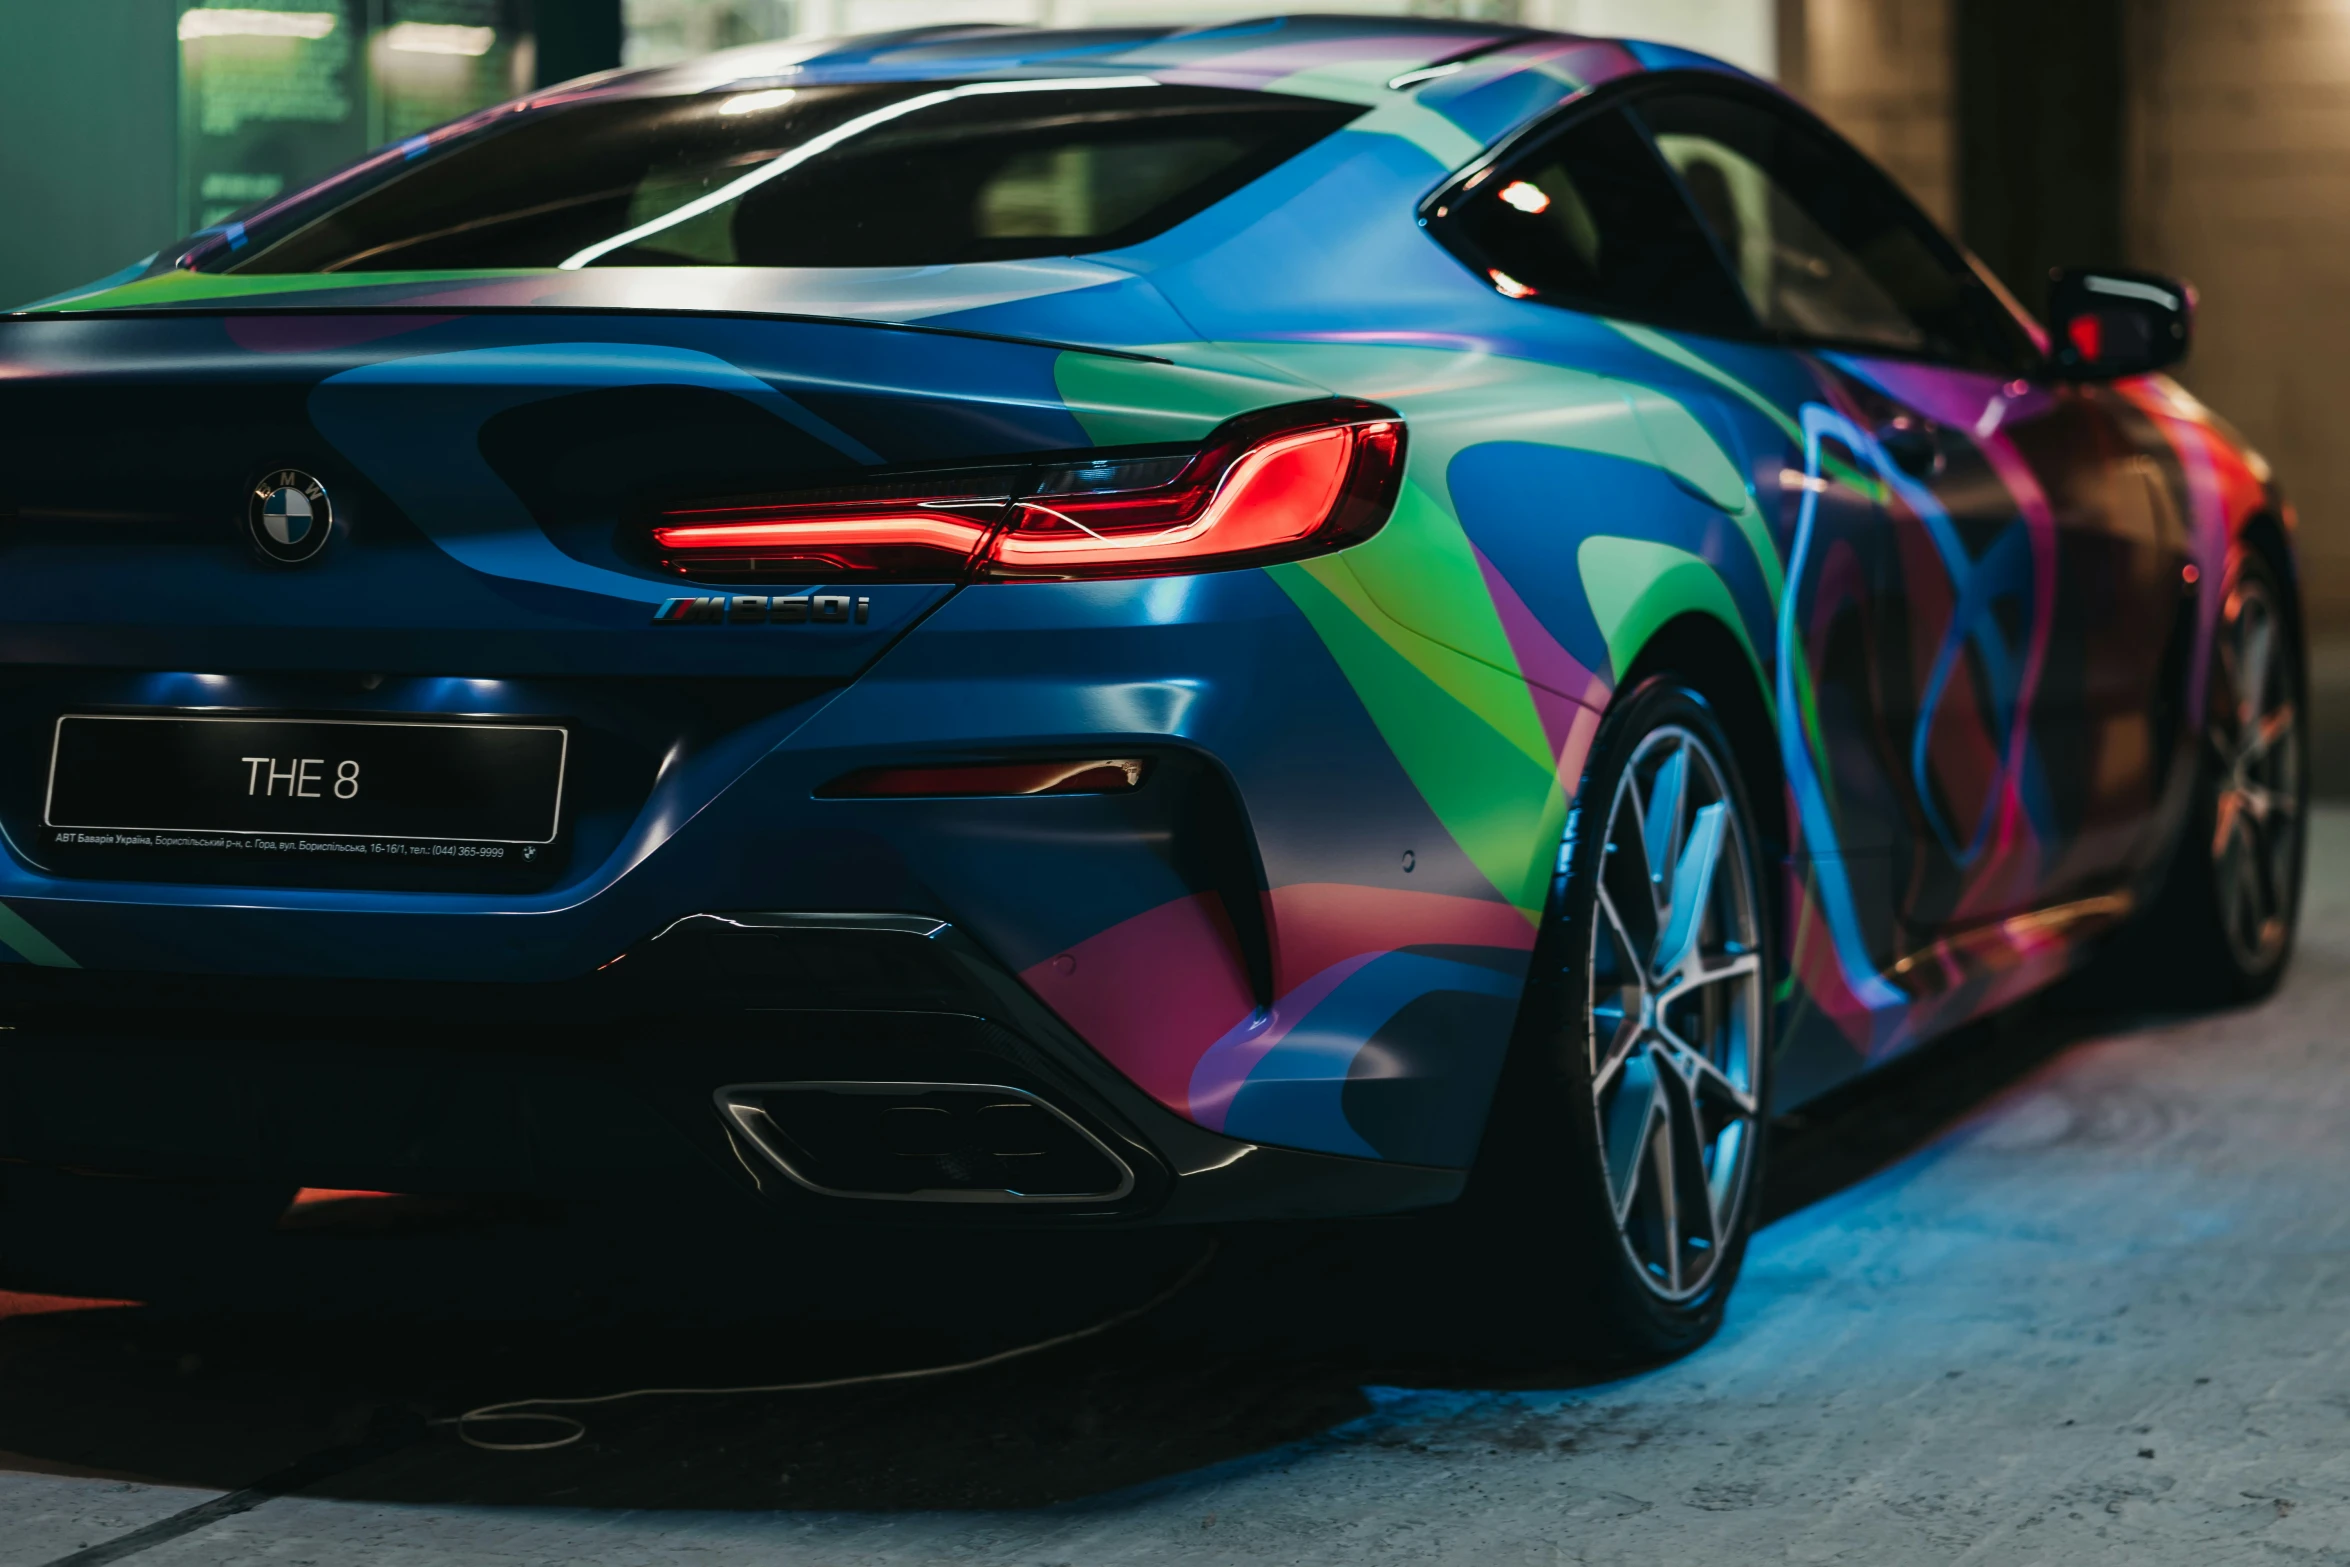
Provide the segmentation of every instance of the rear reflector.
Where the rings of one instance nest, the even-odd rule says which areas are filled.
[[[816,791],[820,798],[1023,796],[1116,793],[1138,788],[1147,768],[1142,759],[1097,760],[982,763],[951,766],[871,768],[846,775]]]
[[[291,1201],[292,1207],[351,1200],[365,1200],[395,1197],[401,1194],[383,1191],[356,1189],[327,1189],[299,1188]]]
[[[996,493],[942,476],[933,495],[918,495],[919,475],[877,482],[887,498],[778,499],[668,511],[651,532],[665,565],[686,575],[733,580],[836,580],[846,578],[911,581],[1058,580],[1168,575],[1272,563],[1336,550],[1368,538],[1387,520],[1399,488],[1405,428],[1391,412],[1367,404],[1333,401],[1268,410],[1231,420],[1191,453],[1062,461],[1040,468],[996,470],[1003,485]]]

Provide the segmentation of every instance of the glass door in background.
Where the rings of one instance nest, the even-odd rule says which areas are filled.
[[[182,231],[211,227],[347,164],[370,149],[528,89],[532,68],[527,0],[207,0],[181,9],[177,23],[180,58],[179,214]]]

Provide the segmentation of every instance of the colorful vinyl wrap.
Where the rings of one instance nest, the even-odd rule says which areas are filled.
[[[43,851],[37,788],[0,790],[0,942],[23,963],[247,974],[529,981],[584,975],[685,914],[708,909],[903,910],[951,920],[1153,1101],[1236,1140],[1454,1169],[1474,1159],[1595,733],[1617,690],[1668,666],[1775,743],[1740,759],[1785,877],[1778,1103],[1789,1105],[2052,979],[2119,917],[2179,820],[2195,703],[2164,684],[2204,665],[2227,550],[2255,516],[2288,520],[2259,460],[2167,378],[2086,387],[1658,330],[1504,296],[1414,221],[1420,200],[1510,131],[1605,83],[1642,71],[1726,69],[1677,51],[1460,25],[1303,18],[1153,36],[1003,33],[741,55],[577,89],[582,94],[720,90],[735,81],[849,82],[1104,72],[1361,104],[1361,116],[1269,174],[1142,244],[1093,255],[922,268],[590,267],[571,271],[250,275],[203,265],[242,231],[202,236],[194,267],[163,263],[0,321],[0,438],[21,481],[0,600],[0,727],[36,751],[55,712],[84,704],[566,716],[581,756],[565,858],[541,878],[461,887],[74,867]],[[870,610],[835,625],[655,624],[678,580],[624,546],[645,499],[789,486],[795,475],[1197,440],[1236,414],[1336,396],[1392,408],[1409,430],[1404,485],[1383,529],[1344,552],[1267,567],[1123,581],[857,585]],[[1038,800],[818,798],[854,769],[1031,752],[1163,759],[1146,790]],[[264,464],[316,472],[346,534],[311,567],[268,569],[220,521]],[[1926,477],[1892,460],[1882,433],[1902,418],[1929,422],[1943,445]]]

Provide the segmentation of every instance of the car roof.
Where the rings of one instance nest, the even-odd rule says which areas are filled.
[[[1166,83],[1276,91],[1443,119],[1482,146],[1588,88],[1629,75],[1661,69],[1696,69],[1753,79],[1720,59],[1668,45],[1463,20],[1316,13],[1251,19],[1204,26],[1056,29],[993,25],[933,27],[837,39],[803,39],[738,47],[674,65],[604,73],[533,95],[538,104],[588,97],[657,96],[761,87],[987,77],[1143,75]]]
[[[1460,168],[1531,120],[1601,84],[1656,70],[1697,70],[1759,82],[1732,64],[1676,46],[1451,19],[1313,13],[1186,27],[1067,29],[969,25],[748,45],[665,66],[608,71],[546,88],[393,143],[316,184],[287,193],[248,221],[265,221],[523,111],[551,110],[587,102],[856,83],[1126,77],[1170,84],[1272,92],[1354,105],[1362,110],[1346,128],[1409,142],[1427,162],[1398,167],[1397,178],[1417,188],[1445,171]],[[243,244],[246,220],[207,229],[145,263],[137,277],[202,271],[206,256]],[[78,302],[107,292],[94,286],[57,297]]]

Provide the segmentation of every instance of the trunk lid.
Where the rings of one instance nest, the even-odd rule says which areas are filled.
[[[1059,393],[1065,359],[1148,368],[1147,358],[1032,341],[851,322],[590,310],[303,309],[282,293],[266,305],[30,315],[0,321],[0,661],[183,669],[297,669],[485,674],[770,675],[847,680],[953,590],[933,583],[845,586],[857,612],[750,624],[655,612],[674,596],[825,593],[826,586],[699,587],[668,572],[638,548],[651,509],[707,496],[793,489],[885,465],[968,463],[1093,445],[1087,422]],[[257,482],[288,469],[315,478],[333,515],[327,546],[298,566],[269,561],[248,537]]]

